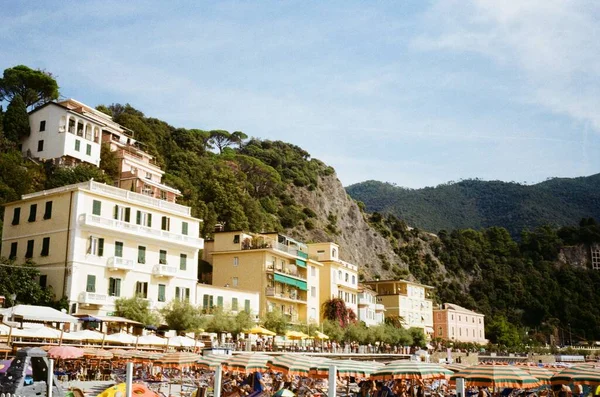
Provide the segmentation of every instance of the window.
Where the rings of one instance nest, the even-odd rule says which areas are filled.
[[[130,218],[131,210],[129,207],[123,207],[116,205],[115,204],[114,211],[114,219],[119,220],[126,222],[130,222]]]
[[[90,239],[90,247],[88,253],[97,256],[101,257],[103,256],[104,244],[104,238],[100,238],[91,236]]]
[[[75,151],[80,151],[80,147],[81,143],[80,140],[75,140]]]
[[[40,277],[39,284],[41,288],[45,289],[47,286],[47,275],[40,275]]]
[[[123,242],[120,242],[116,241],[115,244],[115,257],[123,257]]]
[[[39,255],[44,256],[48,256],[49,254],[50,241],[50,237],[44,237],[43,240],[41,254]]]
[[[17,255],[18,245],[18,243],[16,242],[12,242],[10,248],[9,260],[10,259],[15,259]]]
[[[96,276],[94,275],[87,275],[86,288],[86,292],[95,292]]]
[[[148,227],[151,227],[152,219],[152,215],[153,214],[137,210],[136,215],[136,224]]]
[[[223,308],[223,296],[218,296],[217,299],[217,305],[219,308]]]
[[[238,244],[240,241],[240,235],[238,234],[236,235],[234,235],[234,239],[233,242],[234,244]]]
[[[316,288],[315,286],[311,286],[311,297],[315,298],[316,296]]]
[[[138,282],[140,281],[136,282],[136,296],[146,299],[147,298],[148,288],[148,282]]]
[[[337,251],[334,247],[332,250],[332,257],[335,258],[337,257]]]
[[[238,277],[233,277],[232,280],[232,285],[233,287],[237,287],[238,285],[239,280]]]
[[[182,232],[180,232],[184,235],[188,235],[188,229],[189,227],[188,222],[182,222]]]
[[[145,264],[146,262],[146,247],[144,246],[138,246],[138,257],[137,262],[141,264]]]
[[[158,302],[166,302],[166,285],[162,284],[158,284],[158,296],[157,298]]]
[[[344,293],[344,298],[345,302],[350,302],[349,295],[349,293],[347,292]]]
[[[45,210],[43,218],[44,220],[51,219],[52,214],[52,210],[53,202],[51,201],[47,201],[45,204]]]
[[[245,301],[244,310],[249,313],[251,309],[250,304],[250,300],[246,299]]]
[[[146,172],[145,178],[151,180],[152,178],[152,174],[148,172]]]
[[[94,215],[100,216],[101,214],[101,201],[97,200],[93,200],[93,204],[92,213]]]
[[[338,272],[338,279],[341,280],[342,280],[342,272],[340,269]]]
[[[39,152],[43,151],[44,145],[44,140],[38,140],[37,151]]]
[[[187,255],[185,254],[180,254],[180,270],[186,270],[187,266]]]
[[[190,300],[190,288],[185,288],[185,301],[189,302]]]
[[[13,216],[12,225],[18,225],[20,221],[20,215],[21,209],[20,207],[16,207],[15,209],[14,207]]]
[[[39,131],[41,132],[45,131],[46,123],[46,121],[45,120],[41,120],[40,123],[39,127]]]
[[[167,264],[167,251],[165,250],[160,250],[159,253],[159,264]]]
[[[166,216],[163,216],[161,220],[161,230],[169,231],[170,229],[170,218]]]
[[[233,260],[233,266],[238,266],[239,264],[239,257],[234,257]]]
[[[316,267],[314,266],[312,266],[310,267],[311,277],[315,277],[316,275]]]
[[[175,299],[180,300],[180,294],[181,290],[180,287],[176,287],[175,290]]]
[[[352,283],[353,285],[356,284],[356,276],[354,275],[352,275]]]
[[[33,257],[34,245],[34,240],[28,240],[27,243],[27,248],[25,256],[25,258],[31,258]]]
[[[213,306],[213,296],[211,295],[204,294],[203,297],[203,308],[208,309],[212,308]]]
[[[86,147],[86,155],[91,156],[92,149],[91,144],[87,144]]]
[[[28,217],[28,222],[33,222],[36,220],[37,204],[31,204],[30,208],[29,219]]]
[[[238,298],[234,297],[235,298],[232,298],[231,310],[234,311],[238,311]]]
[[[338,291],[338,298],[341,299],[343,298],[343,293],[342,291]]]
[[[120,297],[121,283],[121,279],[119,278],[111,278],[113,277],[109,278],[109,285],[108,294],[109,296]]]

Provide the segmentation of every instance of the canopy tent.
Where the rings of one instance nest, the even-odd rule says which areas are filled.
[[[134,336],[126,333],[120,332],[119,333],[115,333],[110,335],[107,335],[104,340],[105,342],[112,343],[131,344],[135,344],[138,338]]]
[[[76,331],[78,332],[67,333],[63,334],[63,339],[85,340],[90,341],[102,341],[106,337],[105,334],[96,331],[88,330]]]
[[[13,329],[12,333],[12,337],[16,337],[52,339],[59,339],[62,331],[47,327],[39,327],[37,328]]]
[[[245,332],[247,332],[249,334],[254,334],[270,336],[274,336],[277,334],[276,333],[265,328],[261,326],[258,325]]]
[[[161,338],[153,334],[148,335],[142,336],[138,338],[137,343],[139,345],[148,345],[161,346],[165,346],[168,340],[165,338]]]
[[[204,347],[204,343],[201,342],[185,336],[176,336],[168,339],[168,346],[173,347]]]
[[[6,309],[0,310],[0,314],[7,320],[12,318],[13,321],[28,322],[39,322],[75,323],[79,322],[77,318],[57,310],[50,307],[29,305],[22,305],[20,304]]]

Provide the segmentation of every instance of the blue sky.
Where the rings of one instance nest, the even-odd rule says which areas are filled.
[[[55,73],[63,95],[90,104],[129,103],[147,115],[162,119],[177,127],[240,130],[251,136],[294,143],[334,167],[344,185],[372,179],[415,188],[469,178],[494,179],[532,183],[551,177],[572,177],[600,173],[600,22],[600,3],[593,1],[532,0],[496,1],[449,0],[445,1],[351,2],[272,1],[209,2],[61,1],[11,2],[4,4],[0,36],[0,69],[23,64]]]

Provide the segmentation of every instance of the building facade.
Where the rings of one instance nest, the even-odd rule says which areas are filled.
[[[22,261],[30,258],[40,269],[40,284],[45,287],[51,287],[57,297],[66,296],[69,302],[69,312],[107,315],[114,311],[114,301],[118,298],[139,295],[148,300],[156,310],[175,298],[196,302],[198,251],[203,248],[203,239],[199,238],[199,219],[193,218],[189,207],[91,181],[21,196],[22,200],[5,205],[1,254]]]
[[[234,232],[216,232],[213,240],[207,242],[204,252],[204,259],[213,266],[212,281],[213,286],[257,292],[260,296],[259,313],[261,317],[267,312],[278,309],[287,316],[291,323],[319,323],[319,284],[321,264],[308,258],[308,250],[307,245],[277,233],[252,234],[236,231]]]
[[[461,342],[468,342],[480,344],[486,344],[484,315],[467,309],[457,305],[448,303],[444,303],[440,308],[433,310],[434,320],[435,337],[447,340]]]
[[[358,298],[358,320],[364,322],[366,326],[373,326],[383,324],[385,320],[385,309],[383,304],[377,302],[377,293],[373,290],[365,285],[359,284],[358,289],[359,289]]]
[[[347,308],[352,309],[354,313],[358,315],[358,266],[352,264],[341,260],[339,256],[340,252],[338,244],[330,242],[308,244],[308,251],[311,259],[323,265],[320,277],[320,306],[326,301],[333,298],[339,298],[344,300]]]
[[[433,287],[412,282],[405,280],[387,280],[383,281],[368,281],[363,283],[377,293],[377,302],[383,304],[385,308],[385,317],[398,316],[402,318],[404,326],[407,328],[415,327],[423,329],[426,334],[432,335],[434,331],[433,326],[433,304],[430,298],[430,293],[433,289]]]
[[[260,307],[260,297],[258,292],[254,291],[246,291],[238,288],[222,287],[199,283],[197,285],[196,300],[195,304],[202,309],[204,313],[209,314],[216,308],[219,308],[226,312],[230,312],[234,314],[244,310],[252,314],[254,319],[257,320]]]

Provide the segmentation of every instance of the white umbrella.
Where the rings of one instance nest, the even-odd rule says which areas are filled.
[[[103,333],[91,330],[81,330],[83,331],[74,332],[69,334],[69,338],[66,338],[67,339],[87,340],[90,341],[100,341],[104,340],[105,336]],[[63,338],[65,338],[65,337],[63,334]]]
[[[179,347],[193,347],[196,345],[196,341],[193,339],[188,337],[182,336],[177,336],[169,338],[168,342],[168,346]]]
[[[142,336],[137,339],[137,344],[140,345],[150,345],[161,346],[165,346],[167,339],[163,338],[161,338],[153,334],[149,334],[149,335]]]
[[[105,342],[117,343],[126,344],[135,344],[137,339],[135,336],[126,333],[120,332],[119,333],[115,333],[110,335],[108,335],[104,338]]]
[[[39,328],[18,329],[14,329],[12,335],[14,337],[42,338],[47,339],[59,339],[60,337],[61,331],[52,328],[46,327],[37,327]]]

